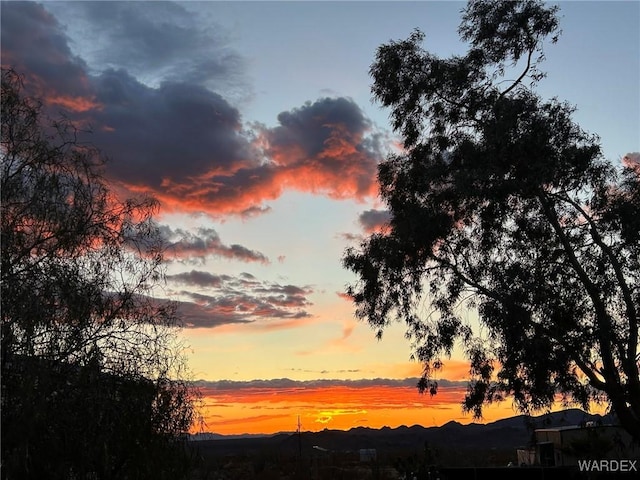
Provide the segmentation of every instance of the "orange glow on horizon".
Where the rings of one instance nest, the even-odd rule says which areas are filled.
[[[474,419],[472,413],[463,413],[462,404],[466,390],[466,383],[462,381],[440,387],[436,395],[420,394],[410,379],[400,380],[381,380],[378,386],[374,380],[348,380],[345,384],[331,385],[332,380],[325,381],[295,382],[286,379],[272,380],[254,381],[256,386],[246,384],[241,387],[230,387],[202,388],[202,413],[205,423],[203,427],[193,427],[192,433],[203,431],[227,435],[242,434],[270,434],[295,431],[299,415],[304,431],[337,430],[347,430],[357,427],[381,428],[420,425],[424,427],[441,426],[452,420],[463,424],[476,423],[489,423],[520,414],[510,400],[484,407],[482,419]],[[604,414],[607,407],[592,403],[590,412]],[[559,399],[552,411],[564,409]]]
[[[452,420],[468,423],[474,422],[472,414],[463,414],[461,407],[465,386],[441,387],[437,395],[419,394],[415,387],[382,385],[361,387],[340,385],[327,387],[273,388],[245,388],[229,390],[205,390],[203,401],[204,430],[221,434],[270,433],[293,431],[299,414],[305,431],[318,431],[326,428],[344,430],[360,426],[374,428],[408,426],[418,424],[426,427],[442,425]],[[509,402],[486,407],[482,423],[512,416],[517,414]]]

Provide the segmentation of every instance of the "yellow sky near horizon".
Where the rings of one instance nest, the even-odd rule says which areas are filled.
[[[440,426],[452,420],[463,424],[474,423],[488,423],[505,418],[519,415],[510,400],[486,406],[481,419],[474,419],[471,413],[463,413],[461,406],[465,391],[465,386],[441,387],[436,395],[420,394],[413,385],[386,385],[354,386],[340,385],[336,386],[308,386],[288,388],[275,388],[263,387],[236,389],[219,389],[205,393],[202,409],[204,424],[193,428],[191,433],[208,432],[226,435],[247,434],[269,434],[295,431],[299,417],[301,424],[301,430],[314,432],[325,429],[346,430],[357,427],[380,428],[419,425],[426,427]],[[594,405],[590,413],[605,413],[605,407]],[[564,409],[558,403],[552,410],[556,411]]]

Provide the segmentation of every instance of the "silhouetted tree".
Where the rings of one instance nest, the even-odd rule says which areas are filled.
[[[2,476],[6,478],[119,478],[180,478],[187,460],[180,436],[187,432],[196,417],[195,402],[197,396],[185,379],[185,364],[176,335],[178,320],[172,306],[152,299],[153,287],[162,277],[162,244],[152,217],[156,204],[150,199],[118,201],[101,176],[102,158],[96,148],[78,141],[74,127],[69,121],[51,121],[44,117],[40,102],[23,95],[21,78],[11,69],[2,70],[1,185],[1,326]]]
[[[423,34],[416,30],[408,39],[380,46],[371,69],[374,97],[390,110],[393,127],[404,139],[404,153],[387,157],[379,166],[378,176],[382,197],[392,215],[388,232],[370,235],[357,249],[348,249],[343,258],[344,266],[357,274],[358,280],[346,289],[357,307],[356,314],[379,332],[395,320],[406,322],[414,355],[425,367],[419,390],[437,393],[434,373],[459,345],[470,361],[470,383],[462,408],[480,417],[483,405],[511,396],[516,406],[525,412],[546,409],[559,399],[588,408],[592,400],[608,400],[625,428],[640,439],[640,386],[638,366],[638,329],[640,305],[640,172],[631,165],[616,166],[603,158],[597,137],[584,132],[571,118],[574,108],[555,99],[543,100],[533,89],[544,75],[538,68],[544,57],[543,41],[556,42],[558,33],[557,8],[533,1],[471,1],[464,10],[459,34],[470,45],[466,55],[442,59],[422,49]],[[478,322],[470,319],[469,311],[477,313]]]

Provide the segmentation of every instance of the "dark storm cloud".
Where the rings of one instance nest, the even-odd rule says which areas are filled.
[[[0,42],[3,66],[12,66],[25,76],[25,82],[33,95],[44,96],[53,93],[74,97],[91,95],[85,72],[86,66],[82,60],[73,56],[68,44],[68,39],[57,19],[47,12],[41,5],[27,2],[2,2],[2,11],[0,17]]]
[[[159,189],[166,179],[179,183],[189,181],[190,177],[201,174],[205,174],[214,169],[225,172],[237,168],[251,155],[249,143],[239,132],[241,125],[239,112],[228,104],[221,96],[202,87],[180,83],[164,83],[158,89],[149,88],[138,82],[124,71],[109,70],[95,80],[97,99],[104,107],[93,116],[102,127],[94,132],[93,141],[102,146],[110,158],[117,159],[110,164],[112,174],[130,184],[145,184],[154,189]]]
[[[212,328],[226,324],[255,323],[260,329],[287,328],[295,327],[300,321],[311,317],[305,309],[312,304],[307,297],[312,291],[311,289],[259,280],[251,274],[244,273],[236,277],[227,275],[216,275],[206,272],[194,270],[167,276],[166,278],[170,285],[186,285],[203,289],[206,293],[180,290],[174,293],[187,300],[179,302],[179,313],[187,327]]]
[[[137,76],[144,78],[155,78],[197,84],[215,83],[216,88],[225,87],[229,84],[241,80],[244,67],[242,58],[228,47],[228,41],[220,27],[195,16],[179,3],[167,2],[154,2],[152,9],[146,2],[81,2],[44,4],[46,8],[64,18],[73,18],[73,25],[81,36],[83,32],[90,32],[90,42],[86,45],[74,45],[91,57],[94,63],[104,68],[124,69]]]
[[[280,125],[266,132],[269,141],[272,149],[302,149],[298,158],[293,156],[283,159],[287,162],[299,161],[314,157],[323,152],[334,135],[337,127],[347,133],[357,135],[363,132],[370,126],[355,103],[345,98],[331,98],[327,97],[314,103],[308,103],[302,107],[289,111],[281,112],[277,118]]]
[[[54,113],[66,108],[72,121],[84,127],[91,126],[94,134],[87,138],[102,150],[111,160],[107,172],[135,191],[155,192],[161,190],[164,182],[183,183],[193,176],[221,173],[227,174],[244,166],[246,160],[256,160],[249,139],[241,133],[241,114],[217,93],[184,80],[163,83],[157,88],[152,88],[140,82],[125,69],[107,69],[94,76],[87,75],[87,65],[73,55],[69,47],[69,40],[58,21],[39,4],[11,2],[2,4],[2,49],[3,65],[12,65],[24,76],[29,93],[41,97]],[[137,7],[128,7],[124,3],[96,2],[79,8],[105,10],[99,15],[109,18],[108,12],[114,9],[114,15],[124,8],[144,9],[150,12],[171,7],[158,3],[148,4],[154,8],[144,7],[142,1]],[[150,33],[142,29],[137,35],[151,34],[151,44],[156,44],[155,38],[160,32]],[[125,50],[126,55],[137,55],[134,50]],[[131,39],[138,38],[130,32]],[[189,201],[184,198],[174,200]]]
[[[199,175],[193,173],[188,176],[188,183],[168,176],[163,179],[161,191],[152,192],[170,207],[175,202],[178,208],[194,211],[200,210],[212,213],[232,213],[249,216],[269,211],[262,202],[277,199],[286,189],[324,195],[338,199],[361,199],[377,195],[376,173],[378,160],[383,156],[377,133],[371,134],[372,126],[361,110],[352,100],[344,98],[324,98],[313,103],[309,102],[302,107],[278,114],[280,125],[273,128],[255,125],[256,139],[250,146],[246,146],[231,164],[217,170],[213,168]],[[239,138],[241,134],[237,129],[233,131]]]
[[[372,125],[357,104],[349,98],[324,98],[289,111],[281,112],[278,116],[279,126],[262,130],[263,137],[267,144],[266,152],[280,171],[295,175],[289,179],[296,184],[296,177],[303,180],[296,185],[300,189],[315,192],[325,192],[330,196],[336,198],[360,198],[375,195],[377,164],[383,155],[376,135],[368,136],[372,129]]]
[[[227,258],[247,262],[259,262],[265,264],[269,263],[268,258],[261,253],[247,248],[241,245],[235,244],[227,245],[223,244],[219,236],[215,230],[211,228],[199,228],[192,232],[181,229],[172,229],[166,225],[159,228],[166,244],[166,253],[169,259],[174,258],[186,260],[194,258],[199,258],[203,260],[210,256]]]
[[[188,89],[186,85],[163,85],[158,90],[131,84],[122,71],[104,73],[100,80],[109,82],[97,97],[106,105],[96,116],[106,128],[95,134],[101,144],[105,144],[118,160],[112,171],[130,190],[150,193],[158,197],[166,209],[177,211],[202,211],[214,214],[237,214],[251,216],[269,211],[263,202],[276,199],[287,189],[326,195],[332,198],[363,198],[374,196],[377,190],[376,177],[377,164],[382,155],[374,139],[365,136],[368,131],[368,122],[357,105],[348,99],[325,99],[279,116],[285,123],[273,129],[261,128],[258,133],[261,152],[242,130],[238,111],[229,106],[221,97],[204,89]],[[123,95],[123,91],[142,89],[133,99]]]
[[[275,200],[288,189],[336,198],[364,200],[377,194],[376,172],[378,160],[382,157],[380,137],[358,106],[348,98],[324,98],[278,114],[279,125],[273,128],[255,125],[253,132],[244,131],[241,113],[224,97],[179,67],[179,58],[195,58],[193,65],[199,65],[201,57],[189,55],[189,48],[207,36],[190,30],[192,16],[183,6],[155,2],[130,4],[103,2],[96,5],[51,6],[53,11],[83,10],[87,25],[99,25],[114,52],[107,63],[113,67],[89,70],[85,62],[73,55],[61,24],[39,4],[3,4],[2,28],[3,56],[26,75],[30,92],[42,97],[46,106],[61,110],[78,126],[91,127],[94,133],[89,139],[110,159],[106,172],[117,191],[126,194],[149,194],[158,198],[165,212],[203,212],[215,216],[228,215],[255,216],[269,211],[268,201]],[[183,75],[164,75],[165,81],[154,87],[140,80],[143,69],[155,67],[181,70]],[[222,254],[250,259],[252,252],[233,246],[236,251],[225,250]],[[222,62],[231,57],[217,51],[215,44],[203,42],[215,51],[207,59]],[[233,69],[231,59],[229,69],[203,66],[203,79],[213,70],[222,76]],[[165,49],[160,38],[165,30],[175,44]],[[144,57],[140,62],[126,59]]]

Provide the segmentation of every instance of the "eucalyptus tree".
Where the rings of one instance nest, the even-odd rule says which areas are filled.
[[[615,164],[603,157],[597,136],[585,132],[572,118],[574,107],[555,98],[543,99],[535,90],[543,76],[544,47],[556,42],[560,33],[556,8],[534,0],[498,2],[480,0],[467,3],[458,32],[469,48],[464,55],[441,58],[423,49],[424,34],[416,30],[405,40],[381,45],[371,68],[373,97],[389,109],[394,130],[404,139],[404,152],[390,156],[379,165],[378,178],[382,198],[391,214],[388,230],[373,234],[344,254],[343,265],[357,275],[347,291],[355,302],[356,314],[381,333],[392,321],[406,322],[414,357],[425,365],[418,388],[436,394],[435,373],[457,347],[470,361],[470,381],[462,408],[479,417],[485,404],[510,398],[522,412],[541,411],[559,401],[588,408],[593,401],[608,401],[625,428],[640,440],[640,391],[638,341],[640,302],[640,171],[632,165]],[[477,314],[478,323],[471,321],[468,311]]]

